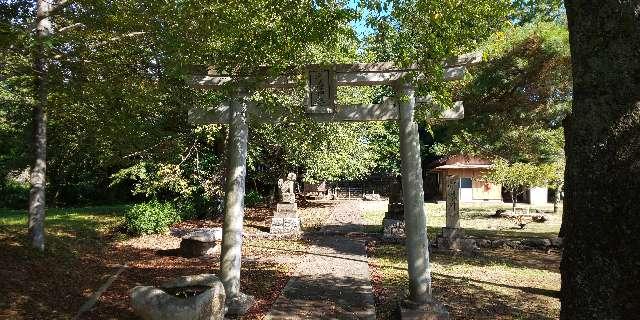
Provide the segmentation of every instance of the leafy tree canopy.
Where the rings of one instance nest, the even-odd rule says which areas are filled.
[[[503,158],[510,162],[531,162],[535,163],[552,162],[563,158],[563,136],[562,121],[569,112],[572,86],[567,31],[565,26],[552,22],[537,22],[520,27],[510,27],[493,35],[483,46],[487,58],[461,86],[460,93],[465,104],[465,120],[446,123],[446,131],[441,140],[433,149],[437,154],[459,154]]]

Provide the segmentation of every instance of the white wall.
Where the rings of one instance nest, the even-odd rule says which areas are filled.
[[[548,196],[548,191],[546,187],[534,187],[529,190],[529,194],[530,204],[533,205],[538,205],[547,204]]]

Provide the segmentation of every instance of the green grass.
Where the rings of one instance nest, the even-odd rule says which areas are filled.
[[[560,287],[560,275],[558,270],[560,255],[555,252],[548,253],[544,252],[506,249],[484,250],[478,255],[470,256],[440,253],[431,254],[433,293],[436,299],[444,303],[454,319],[557,319],[559,315],[559,306],[558,294]],[[407,296],[408,280],[406,253],[403,245],[380,244],[370,243],[368,254],[372,278],[376,294],[376,306],[379,319],[397,319],[396,308],[398,302]],[[562,214],[549,214],[550,220],[544,223],[530,223],[523,229],[519,229],[514,221],[504,218],[489,218],[498,209],[511,210],[511,204],[466,204],[461,207],[461,225],[468,235],[490,238],[554,237],[558,235]],[[435,237],[445,225],[445,203],[429,203],[424,205],[428,216],[428,232],[431,238]],[[366,230],[370,232],[381,232],[381,226],[387,206],[384,202],[369,205],[363,214],[363,219],[367,225]],[[534,207],[550,213],[553,206]]]
[[[120,226],[124,221],[124,213],[129,206],[122,205],[120,206],[108,206],[77,208],[55,208],[47,209],[45,221],[45,234],[46,252],[64,255],[77,255],[79,249],[76,247],[100,247],[104,241],[104,236]],[[20,243],[26,241],[28,214],[26,210],[16,210],[0,209],[0,239]]]
[[[70,319],[86,299],[86,295],[99,286],[113,271],[108,259],[112,257],[109,244],[114,240],[114,230],[123,224],[126,206],[102,206],[82,208],[48,208],[45,223],[45,252],[40,252],[31,248],[27,235],[27,212],[23,210],[14,210],[0,209],[0,261],[3,261],[3,269],[0,273],[0,287],[6,290],[7,295],[0,295],[0,318],[23,319],[34,319],[46,314],[48,319]]]
[[[461,227],[465,229],[466,234],[480,237],[491,238],[513,238],[542,237],[549,238],[557,236],[561,225],[562,214],[549,214],[550,220],[544,223],[529,223],[524,229],[520,229],[514,221],[504,218],[492,218],[489,216],[495,213],[497,209],[511,210],[511,204],[466,204],[461,206],[460,210],[461,220]],[[445,203],[425,203],[425,210],[428,216],[428,231],[431,236],[439,233],[440,229],[445,226]],[[366,224],[365,229],[368,232],[378,233],[382,231],[382,220],[386,211],[386,207],[382,203],[379,207],[371,208],[363,213],[363,218]],[[542,206],[530,207],[533,209],[539,209],[547,212],[551,212],[552,206]],[[519,208],[525,208],[525,206],[519,205]]]
[[[560,275],[558,269],[560,254],[549,254],[533,251],[497,250],[485,250],[481,255],[469,257],[461,255],[431,254],[432,281],[434,297],[445,305],[454,319],[558,319],[560,306],[558,298],[560,286]],[[407,262],[403,245],[378,245],[369,250],[369,259],[376,294],[378,319],[396,319],[394,311],[396,304],[408,294],[405,290],[408,286]]]

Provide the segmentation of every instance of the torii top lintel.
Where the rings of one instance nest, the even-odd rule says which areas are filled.
[[[406,67],[398,66],[392,62],[380,62],[378,63],[336,64],[324,65],[309,65],[302,67],[288,67],[278,74],[274,75],[270,72],[271,68],[265,66],[254,68],[250,74],[241,72],[236,73],[220,72],[213,67],[201,65],[191,67],[191,85],[195,87],[208,88],[214,88],[229,84],[245,81],[256,82],[258,87],[285,88],[292,88],[300,85],[300,75],[316,72],[326,72],[336,86],[354,86],[391,84],[412,72],[420,73],[421,69],[416,63]],[[445,80],[457,80],[463,77],[465,72],[465,66],[476,64],[482,61],[482,52],[474,52],[453,57],[446,60],[443,64]]]

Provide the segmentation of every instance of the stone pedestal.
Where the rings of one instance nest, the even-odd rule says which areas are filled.
[[[403,320],[449,320],[450,318],[449,314],[445,307],[440,303],[433,301],[425,304],[417,305],[410,303],[400,306],[401,318]]]
[[[477,247],[474,239],[464,239],[464,229],[460,228],[459,205],[459,200],[460,180],[458,176],[452,175],[447,177],[446,211],[446,227],[443,228],[441,233],[436,240],[438,249],[445,250],[475,251]]]
[[[183,256],[188,257],[197,257],[211,255],[219,251],[221,247],[217,244],[222,241],[222,232],[221,228],[204,228],[195,230],[183,236],[180,245],[180,251]]]
[[[441,233],[438,237],[436,241],[437,241],[437,245],[439,249],[450,250],[463,250],[465,246],[463,242],[464,234],[463,229],[459,228],[455,228],[443,227]]]
[[[383,221],[383,238],[387,240],[401,240],[406,238],[405,229],[405,220],[390,219],[386,218]]]
[[[283,203],[287,203],[294,204],[295,202],[295,194],[291,193],[285,193],[280,197],[282,198],[281,202]]]
[[[270,229],[270,233],[275,234],[298,234],[301,230],[300,221],[299,216],[297,212],[297,203],[278,203],[276,206],[276,211],[273,216]]]
[[[255,299],[253,296],[241,293],[240,292],[237,296],[227,299],[226,304],[227,309],[226,316],[237,316],[246,314],[251,307],[255,304]]]
[[[386,240],[405,240],[406,238],[405,227],[406,229],[404,214],[404,210],[402,186],[400,182],[398,180],[392,185],[389,200],[388,209],[383,220],[383,238]]]
[[[460,184],[460,180],[458,176],[452,175],[447,177],[447,185],[446,208],[446,228],[460,228],[459,215],[459,202]]]

